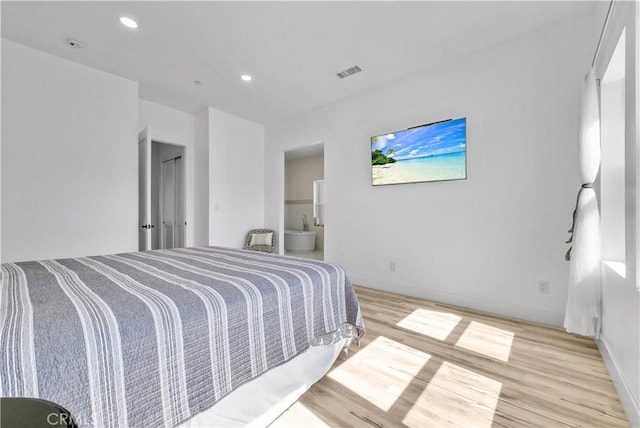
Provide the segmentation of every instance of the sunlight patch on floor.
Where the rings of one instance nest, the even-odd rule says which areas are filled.
[[[486,356],[506,362],[509,360],[514,334],[509,331],[494,327],[478,322],[472,321],[456,343],[456,346],[482,354]]]
[[[396,326],[406,329],[444,341],[454,329],[462,319],[461,317],[451,313],[441,312],[419,308],[396,324]]]
[[[459,426],[480,428],[491,427],[498,402],[502,384],[494,380],[445,361],[402,421],[405,425],[412,428],[420,428],[430,426]]]
[[[382,336],[380,336],[326,375],[364,398],[384,411],[388,411],[431,357],[430,355]]]
[[[295,403],[268,427],[273,428],[285,428],[299,426],[300,421],[304,421],[305,428],[330,428],[331,426],[326,423],[307,407],[299,402]]]

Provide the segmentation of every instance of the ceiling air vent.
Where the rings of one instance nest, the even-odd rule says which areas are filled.
[[[338,73],[337,74],[338,77],[342,79],[362,71],[362,70],[358,65],[355,66],[345,70]]]

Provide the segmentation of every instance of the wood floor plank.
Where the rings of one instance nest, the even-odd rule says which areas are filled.
[[[411,297],[355,286],[368,332],[359,347],[353,345],[348,354],[341,354],[329,373],[309,390],[271,425],[275,428],[292,427],[363,427],[367,428],[404,427],[414,428],[445,427],[629,427],[628,422],[595,342],[588,338],[567,333],[560,329]]]

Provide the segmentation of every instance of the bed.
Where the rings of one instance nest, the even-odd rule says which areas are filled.
[[[264,426],[327,371],[339,351],[364,334],[364,325],[356,295],[343,269],[331,263],[218,247],[199,247],[100,256],[3,264],[0,292],[0,397],[36,397],[56,402],[71,412],[80,427],[193,426],[220,423],[230,427],[238,416],[230,411],[251,396],[257,410],[251,418]],[[283,396],[273,402],[272,390]],[[238,418],[238,426],[251,421]]]

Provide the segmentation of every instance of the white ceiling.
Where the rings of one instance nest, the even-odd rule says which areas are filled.
[[[262,123],[268,123],[330,103],[353,94],[402,77],[440,62],[499,42],[570,16],[593,11],[594,3],[577,1],[490,2],[202,2],[127,1],[123,2],[76,1],[72,2],[21,2],[1,1],[2,37],[139,82],[140,98],[189,112],[195,112],[208,105]],[[342,80],[334,74],[358,64],[364,71]],[[140,26],[137,30],[126,29],[117,19],[124,15],[134,18]],[[64,41],[73,37],[85,44],[83,49],[70,48]],[[252,75],[254,80],[247,83],[238,79],[243,72]],[[201,86],[193,85],[194,80],[203,81]]]

